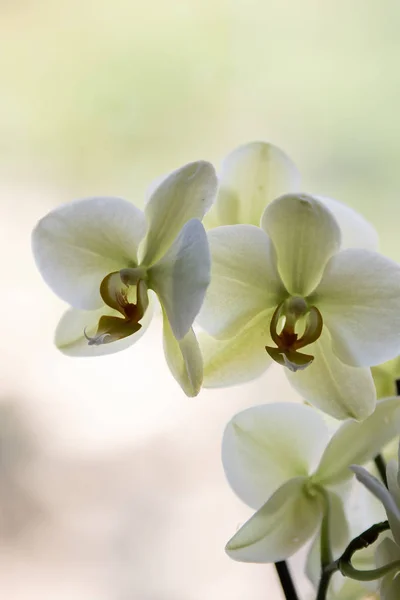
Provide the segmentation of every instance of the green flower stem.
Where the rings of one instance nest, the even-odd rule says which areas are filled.
[[[322,572],[322,575],[319,584],[316,600],[326,600],[326,597],[331,577],[338,569],[337,560],[327,565],[326,565]]]
[[[333,560],[333,558],[330,541],[330,507],[329,498],[322,487],[321,490],[322,496],[324,503],[324,512],[321,527],[321,533],[320,540],[321,548],[320,552],[321,564],[321,572],[322,572],[317,594],[317,600],[325,600],[330,580],[332,575],[338,568],[336,564]]]
[[[326,596],[331,576],[339,569],[344,576],[361,581],[371,581],[382,577],[391,571],[396,569],[400,569],[400,561],[396,561],[378,569],[365,571],[361,571],[354,568],[351,563],[352,556],[357,551],[367,547],[376,541],[381,533],[390,529],[388,520],[374,525],[364,532],[352,540],[342,555],[337,561],[333,561],[323,567],[316,600],[326,600]]]
[[[363,571],[356,569],[349,563],[343,563],[339,562],[339,568],[342,574],[347,577],[360,581],[371,581],[382,578],[389,573],[394,570],[400,570],[400,560],[398,560],[376,569],[370,570],[363,570]]]
[[[383,576],[395,568],[400,568],[400,561],[398,561],[377,569],[365,571],[361,571],[354,568],[351,563],[353,554],[357,551],[367,547],[376,541],[381,533],[389,529],[390,529],[388,521],[386,521],[374,525],[364,532],[359,536],[352,540],[342,555],[337,562],[339,569],[343,575],[360,581],[369,581],[377,579]]]
[[[321,566],[322,570],[328,565],[333,562],[333,557],[331,549],[330,538],[330,507],[329,498],[322,487],[321,490],[324,503],[324,512],[321,527],[321,551],[320,549]]]
[[[286,561],[280,561],[275,563],[275,566],[286,600],[299,600],[288,566]]]

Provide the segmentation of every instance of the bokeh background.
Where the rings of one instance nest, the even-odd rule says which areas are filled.
[[[119,355],[96,359],[69,359],[58,353],[51,343],[55,327],[64,307],[39,278],[30,253],[30,233],[36,221],[53,207],[76,198],[99,194],[122,196],[143,207],[146,188],[153,179],[193,159],[209,159],[217,165],[236,145],[257,139],[269,140],[286,150],[302,171],[305,191],[329,195],[352,205],[375,223],[381,235],[381,250],[400,260],[399,224],[400,90],[400,4],[395,0],[111,0],[0,0],[0,278],[0,596],[10,600],[256,600],[282,597],[271,567],[235,563],[224,555],[224,543],[252,512],[238,501],[226,484],[220,462],[220,442],[225,423],[237,411],[255,403],[293,398],[292,393],[278,368],[256,382],[232,390],[202,392],[198,399],[186,399],[168,372],[162,355],[160,322],[156,319],[148,334],[134,347]],[[301,573],[297,573],[301,587],[307,589]]]

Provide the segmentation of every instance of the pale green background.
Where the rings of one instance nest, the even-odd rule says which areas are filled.
[[[91,2],[84,0],[1,0],[0,5],[0,271],[1,275],[0,396],[0,595],[11,600],[251,600],[280,598],[270,568],[234,563],[224,555],[223,545],[251,512],[236,499],[224,480],[218,454],[224,424],[237,411],[256,402],[291,399],[292,395],[279,369],[248,386],[222,392],[205,392],[197,399],[188,401],[170,377],[162,356],[159,321],[136,347],[120,355],[98,360],[70,360],[55,352],[51,337],[63,307],[37,275],[30,253],[30,232],[37,219],[52,207],[75,198],[93,195],[120,195],[142,205],[150,180],[193,159],[209,159],[218,166],[224,156],[239,144],[256,139],[272,140],[294,159],[303,175],[304,191],[333,196],[356,207],[379,227],[382,250],[399,260],[400,124],[400,3],[395,0],[184,0],[119,0]]]

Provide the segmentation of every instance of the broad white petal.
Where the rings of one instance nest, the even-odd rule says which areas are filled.
[[[147,229],[143,213],[129,202],[118,198],[90,198],[69,203],[57,208],[40,220],[32,234],[32,249],[37,266],[43,278],[56,294],[74,307],[89,310],[99,308],[103,303],[99,291],[102,280],[108,274],[126,267],[133,267],[137,265],[137,248]]]
[[[265,210],[261,221],[261,225],[271,238],[277,254],[278,270],[287,289],[292,295],[306,296],[310,294],[320,281],[329,258],[340,249],[341,234],[339,227],[331,212],[319,201],[311,196],[303,194],[282,196],[271,203]]]
[[[270,336],[269,327],[272,316],[274,310],[268,310],[259,314],[248,323],[236,336],[226,340],[218,340],[204,333],[199,335],[199,342],[204,362],[204,374],[203,387],[226,387],[246,382],[256,378],[262,374],[272,362],[265,349],[265,345],[270,345],[272,341]]]
[[[312,299],[317,305],[332,336],[334,350],[341,360],[353,366],[370,366],[379,364],[393,358],[400,353],[400,265],[389,259],[371,251],[359,249],[348,249],[339,253],[328,262],[321,282]]]
[[[393,397],[377,402],[375,411],[362,422],[350,421],[343,423],[333,436],[324,453],[315,476],[322,485],[332,485],[344,481],[352,476],[349,466],[353,464],[364,464],[375,457],[385,445],[398,435],[399,429],[396,417],[400,408],[400,397]]]
[[[388,462],[386,471],[388,487],[389,491],[396,503],[400,511],[400,490],[398,482],[399,472],[399,464],[397,460],[392,459]]]
[[[210,281],[210,257],[207,236],[202,223],[195,218],[186,223],[168,251],[148,272],[148,284],[157,294],[170,322],[174,336],[178,339],[182,339],[189,331],[202,305],[205,293]]]
[[[172,332],[168,319],[163,310],[163,344],[166,360],[172,374],[188,397],[195,397],[199,392],[201,387],[203,376],[203,364],[201,352],[195,335],[192,329],[179,342],[175,337]]]
[[[148,232],[140,251],[141,263],[147,267],[163,256],[186,223],[192,219],[202,219],[214,200],[217,189],[217,179],[214,168],[210,163],[203,161],[190,163],[175,171],[165,178],[153,192],[145,208],[145,215],[148,225]]]
[[[230,557],[237,561],[261,563],[275,562],[286,559],[296,552],[313,534],[319,525],[322,514],[322,505],[319,496],[312,497],[306,494],[303,488],[308,479],[304,477],[298,477],[285,482],[274,494],[255,514],[250,520],[246,522],[227,544],[226,551]]]
[[[87,311],[76,309],[71,309],[65,312],[60,321],[57,327],[55,335],[55,343],[58,349],[63,353],[70,356],[81,357],[91,357],[112,354],[126,349],[140,339],[147,329],[150,323],[153,311],[150,303],[141,322],[142,327],[138,332],[117,341],[100,345],[89,345],[87,339],[84,334],[84,330],[89,337],[94,337],[97,330],[98,323],[101,316],[106,315],[121,317],[120,313],[106,306],[93,311]]]
[[[354,248],[361,248],[376,251],[379,245],[379,239],[378,234],[374,227],[359,213],[350,207],[338,201],[328,197],[322,196],[314,196],[319,200],[331,211],[337,222],[341,231],[341,249]]]
[[[381,567],[395,561],[400,560],[400,548],[395,542],[389,534],[388,537],[385,537],[376,549],[376,567]],[[398,600],[398,598],[395,599]]]
[[[386,511],[389,522],[390,528],[395,540],[399,545],[400,539],[400,509],[397,505],[394,499],[387,488],[376,478],[372,475],[364,468],[356,465],[352,465],[352,470],[355,474],[358,480],[373,494],[381,501]]]
[[[220,186],[216,202],[210,212],[210,222],[214,226],[244,223],[259,225],[262,214],[267,204],[282,194],[298,191],[300,187],[300,176],[296,167],[289,157],[277,147],[265,142],[252,142],[237,148],[224,159],[220,176]]]
[[[400,548],[390,537],[386,537],[378,546],[376,552],[376,567],[382,567],[392,562],[400,560]],[[398,571],[395,570],[382,578],[379,592],[381,600],[398,600],[400,597],[400,577]]]
[[[350,367],[339,360],[333,352],[329,333],[324,325],[321,337],[313,344],[305,348],[306,353],[314,356],[314,362],[304,370],[300,370],[294,373],[285,368],[286,375],[293,387],[308,401],[321,410],[338,419],[352,418],[362,420],[369,416],[374,410],[376,398],[376,392],[370,369]]]
[[[374,600],[379,598],[374,592],[378,589],[378,582],[363,582],[343,577],[338,571],[334,575],[330,585],[330,591],[327,596],[328,600]],[[337,592],[333,591],[336,587]],[[374,568],[373,564],[370,568]]]
[[[286,481],[297,476],[307,476],[312,468],[316,466],[315,461],[319,457],[329,438],[328,429],[322,418],[314,409],[300,404],[288,403],[255,406],[239,413],[229,422],[225,430],[222,445],[222,461],[229,484],[238,496],[251,507],[258,509],[272,493]]]
[[[199,323],[210,335],[218,337],[232,337],[248,322],[259,313],[266,309],[278,306],[284,298],[285,290],[277,271],[275,252],[270,239],[261,228],[250,225],[221,226],[208,233],[212,261],[211,272],[211,282],[206,295],[204,303],[197,319]]]

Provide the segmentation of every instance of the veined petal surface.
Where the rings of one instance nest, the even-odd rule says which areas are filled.
[[[250,225],[220,226],[208,233],[212,261],[211,272],[211,281],[201,310],[196,321],[212,336],[224,338],[233,336],[256,315],[268,308],[274,308],[284,299],[286,291],[277,272],[275,252],[270,239],[261,228]]]
[[[99,290],[101,282],[106,275],[126,267],[133,267],[137,265],[137,252],[139,244],[145,233],[146,225],[143,213],[129,202],[118,198],[99,197],[75,201],[57,208],[40,220],[32,234],[32,249],[37,266],[43,278],[56,294],[75,308],[89,310],[101,307],[103,303]]]
[[[341,249],[354,248],[359,248],[376,251],[379,245],[379,239],[378,234],[374,227],[360,214],[350,207],[338,201],[328,197],[322,196],[314,196],[320,201],[329,209],[335,218],[341,230]]]
[[[365,419],[373,412],[376,400],[376,392],[370,369],[350,367],[339,360],[333,351],[329,333],[324,325],[320,338],[313,344],[307,347],[307,353],[314,356],[314,362],[305,369],[293,373],[286,368],[285,372],[292,386],[308,401],[321,410],[338,419],[353,418],[359,420]]]
[[[188,397],[195,397],[200,392],[203,376],[203,364],[201,352],[195,335],[192,329],[179,341],[174,337],[168,318],[163,310],[163,344],[166,360],[172,374]]]
[[[141,264],[148,267],[162,257],[187,222],[192,219],[197,219],[201,220],[214,201],[217,188],[217,178],[214,168],[210,163],[203,161],[190,163],[175,171],[165,178],[153,192],[145,208],[145,215],[148,225],[148,232],[140,251]]]
[[[65,312],[60,321],[57,327],[55,335],[55,343],[58,349],[64,354],[77,357],[92,357],[112,354],[124,350],[139,340],[146,331],[151,321],[153,312],[151,303],[145,313],[143,318],[140,322],[142,326],[137,332],[118,341],[96,345],[89,345],[84,333],[84,330],[89,337],[94,337],[97,330],[98,323],[101,316],[105,315],[121,317],[120,313],[115,310],[104,305],[102,308],[92,311],[87,311],[76,309],[71,309]]]
[[[279,403],[252,407],[237,414],[228,424],[225,430],[222,445],[222,461],[229,484],[238,496],[251,507],[257,509],[286,481],[294,477],[309,475],[329,438],[328,429],[320,415],[313,409],[300,404],[290,403]]]
[[[199,334],[199,342],[204,362],[204,374],[203,387],[226,387],[250,381],[261,375],[272,362],[264,347],[272,343],[269,330],[273,309],[270,309],[259,314],[255,317],[233,337],[226,340],[218,340],[204,333]]]
[[[258,226],[263,212],[268,203],[284,193],[299,191],[300,187],[300,176],[296,167],[289,157],[277,147],[269,143],[263,142],[252,142],[237,148],[225,158],[220,175],[220,186],[216,202],[210,212],[210,218],[215,225],[253,224]]]
[[[281,561],[286,559],[296,552],[313,534],[321,521],[322,513],[322,504],[319,496],[308,496],[303,489],[308,478],[298,477],[285,482],[273,495],[237,533],[231,538],[226,547],[227,554],[235,560],[244,562],[265,563]]]
[[[374,458],[386,444],[399,434],[399,426],[397,418],[400,407],[400,397],[392,397],[377,402],[375,411],[366,419],[362,422],[350,421],[343,423],[333,436],[325,450],[315,475],[319,483],[326,485],[333,485],[349,479],[352,475],[349,466],[353,464],[363,464]]]
[[[156,292],[169,320],[174,335],[179,341],[187,334],[202,305],[206,290],[210,281],[210,255],[206,232],[201,222],[195,218],[186,223],[168,251],[148,272],[148,285]]]
[[[271,238],[277,254],[278,270],[287,289],[292,295],[306,296],[310,294],[320,281],[326,264],[333,254],[339,250],[341,241],[341,235],[339,227],[331,212],[319,201],[314,197],[303,194],[282,196],[271,203],[264,212],[261,221],[261,226]]]
[[[323,316],[324,322],[329,329],[332,336],[333,348],[339,358],[348,364],[355,366],[374,366],[395,357],[400,351],[400,265],[378,253],[361,249],[347,249],[332,257],[327,265],[322,279],[312,299],[317,305]]]

